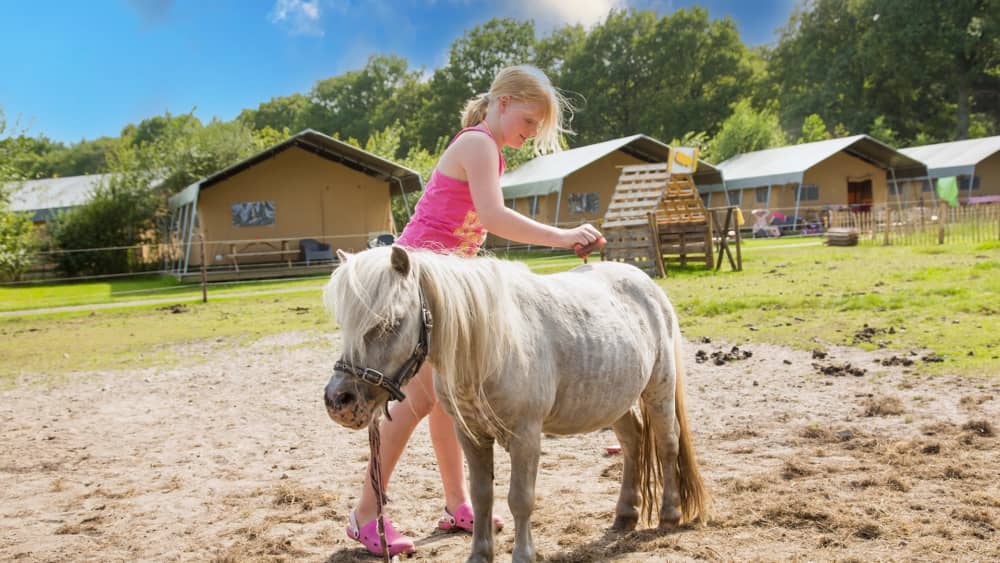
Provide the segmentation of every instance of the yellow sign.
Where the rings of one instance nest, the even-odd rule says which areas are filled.
[[[697,167],[697,155],[698,149],[690,147],[674,147],[670,149],[670,173],[675,174],[690,174],[694,173]]]

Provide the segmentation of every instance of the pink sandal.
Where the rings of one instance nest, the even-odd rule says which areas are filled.
[[[374,519],[363,526],[359,528],[355,512],[352,510],[350,514],[350,524],[345,530],[349,538],[360,542],[367,548],[369,552],[377,556],[381,556],[382,552],[377,529],[377,519]],[[395,529],[388,517],[384,516],[386,543],[390,556],[413,553],[415,549],[414,542],[401,534]]]
[[[474,514],[473,509],[470,503],[466,502],[461,504],[455,511],[454,515],[445,508],[444,514],[438,523],[439,529],[451,531],[460,529],[472,532],[474,524]],[[493,520],[495,532],[502,530],[504,523],[500,517],[494,515]]]

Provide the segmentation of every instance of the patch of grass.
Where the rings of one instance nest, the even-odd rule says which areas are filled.
[[[172,277],[151,275],[125,279],[71,283],[43,284],[28,284],[0,286],[0,311],[16,311],[20,310],[111,303],[126,303],[132,301],[167,298],[196,297],[201,295],[201,288],[199,283],[181,283]],[[274,290],[272,289],[311,288],[320,287],[328,278],[327,274],[284,280],[216,282],[209,285],[209,299],[214,294]]]
[[[1000,266],[1000,245],[951,244],[933,248],[882,246],[841,247],[777,245],[769,241],[754,241],[743,249],[744,272],[723,271],[707,277],[679,268],[670,269],[669,277],[658,282],[674,302],[684,334],[689,338],[709,337],[734,342],[766,342],[806,349],[830,345],[857,345],[870,349],[881,347],[901,353],[919,349],[945,357],[945,362],[918,364],[923,373],[993,374],[1000,352],[1000,316],[994,314],[1000,301],[1000,277],[994,274]],[[867,323],[886,332],[869,342],[854,344],[851,337]]]
[[[199,359],[199,354],[209,353],[214,343],[245,345],[271,334],[299,330],[332,331],[334,326],[322,304],[319,289],[303,292],[251,298],[209,300],[207,304],[197,302],[186,305],[181,313],[171,312],[178,309],[157,306],[40,316],[0,318],[0,355],[5,361],[0,364],[0,385],[8,384],[21,374],[46,374],[46,382],[52,382],[61,374],[88,370],[134,368],[183,363]],[[193,343],[203,344],[200,352],[189,347]]]
[[[670,266],[668,278],[657,281],[674,303],[686,338],[709,337],[738,344],[750,341],[792,346],[805,350],[841,345],[882,348],[902,355],[918,349],[922,358],[932,353],[945,359],[941,362],[917,362],[916,368],[925,373],[995,374],[1000,348],[1000,278],[1000,245],[952,244],[928,249],[890,246],[826,247],[811,238],[745,241],[742,272],[710,271],[699,265]],[[68,372],[177,363],[192,359],[187,345],[194,342],[244,344],[270,334],[296,330],[314,330],[320,334],[335,330],[320,302],[320,290],[326,276],[313,278],[217,284],[210,289],[209,303],[189,302],[182,314],[159,310],[157,306],[0,319],[0,385],[23,373],[45,373],[50,380]],[[166,296],[201,295],[198,285],[179,285],[171,279],[150,277],[123,281],[0,288],[0,311],[83,303],[109,303]],[[538,273],[564,271],[582,263],[570,253],[533,252],[514,255]],[[222,299],[219,293],[292,288],[294,293]],[[871,341],[855,342],[854,336],[867,323],[878,331]]]

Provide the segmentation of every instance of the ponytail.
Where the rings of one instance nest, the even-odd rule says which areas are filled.
[[[486,119],[490,98],[489,94],[483,93],[471,99],[467,102],[462,112],[461,121],[462,128],[474,127]]]

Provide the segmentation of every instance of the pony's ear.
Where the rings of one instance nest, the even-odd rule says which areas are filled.
[[[401,246],[392,246],[391,258],[391,262],[393,269],[403,276],[407,276],[410,270],[410,262],[408,254]]]
[[[344,251],[340,249],[337,249],[336,253],[341,264],[343,264],[353,257],[353,254]]]

